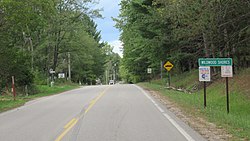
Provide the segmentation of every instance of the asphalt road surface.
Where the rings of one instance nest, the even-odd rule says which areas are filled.
[[[114,85],[112,86],[90,86],[66,92],[61,94],[38,99],[30,102],[19,108],[0,114],[0,141],[201,141],[205,140],[196,132],[178,119],[156,100],[151,97],[144,91],[136,85]]]

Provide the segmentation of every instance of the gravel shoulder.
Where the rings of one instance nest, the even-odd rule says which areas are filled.
[[[185,112],[183,109],[173,102],[169,100],[166,96],[163,95],[159,92],[150,90],[146,88],[144,88],[148,93],[163,104],[168,109],[172,112],[179,118],[187,124],[192,128],[202,135],[203,137],[209,141],[218,141],[239,140],[237,139],[236,139],[231,135],[225,131],[222,127],[217,126],[213,123],[209,122],[200,116],[194,115],[195,114]]]

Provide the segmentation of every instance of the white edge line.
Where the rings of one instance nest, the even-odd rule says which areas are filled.
[[[180,125],[173,119],[161,108],[160,107],[145,91],[140,87],[136,85],[133,86],[137,87],[140,91],[142,91],[143,94],[152,102],[163,115],[163,116],[169,120],[172,124],[173,125],[174,125],[177,130],[189,141],[195,141]]]
[[[175,120],[171,118],[168,114],[164,113],[162,114],[174,125],[185,138],[189,141],[195,141],[182,127],[181,128],[179,124],[175,122]]]

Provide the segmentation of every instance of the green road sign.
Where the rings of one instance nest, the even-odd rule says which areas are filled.
[[[198,63],[199,61],[199,66],[232,66],[232,58],[199,58]]]

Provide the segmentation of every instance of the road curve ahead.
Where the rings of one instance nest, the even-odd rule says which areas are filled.
[[[4,113],[0,114],[0,141],[201,141],[206,140],[185,124],[179,120],[171,113],[139,87],[135,85],[114,85],[112,86],[95,86],[85,87],[75,90],[70,91],[57,95],[43,98],[32,101],[21,107]]]

